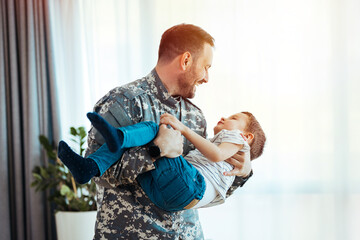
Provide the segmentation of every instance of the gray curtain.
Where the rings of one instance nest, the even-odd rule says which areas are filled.
[[[57,108],[51,49],[51,43],[49,27],[49,14],[47,0],[0,0],[0,121],[0,155],[1,159],[0,174],[0,184],[1,188],[0,199],[0,239],[32,239],[36,240],[47,239],[54,239],[55,233],[53,226],[53,211],[46,200],[46,196],[42,193],[36,193],[30,186],[32,179],[31,171],[35,165],[45,164],[46,160],[38,141],[39,134],[43,134],[57,141],[59,132],[58,125]]]

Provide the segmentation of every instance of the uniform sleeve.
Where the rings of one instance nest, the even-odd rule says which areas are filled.
[[[232,185],[229,189],[226,194],[226,198],[227,198],[233,194],[235,190],[239,187],[243,187],[243,186],[253,174],[253,171],[251,171],[249,175],[246,177],[242,177],[236,176]]]
[[[116,187],[121,184],[126,184],[133,183],[138,175],[144,172],[154,169],[154,166],[152,160],[145,147],[136,147],[125,151],[120,161],[117,162],[111,167],[100,177],[95,177],[94,180],[97,184],[106,187]],[[130,96],[122,94],[113,99],[107,99],[104,104],[101,104],[101,107],[95,107],[95,111],[97,112],[112,125],[116,127],[131,125],[141,121],[142,119],[142,110],[141,101],[135,96]],[[96,151],[104,142],[104,140],[100,133],[99,134],[95,128],[90,129],[88,139],[88,146],[85,157]]]

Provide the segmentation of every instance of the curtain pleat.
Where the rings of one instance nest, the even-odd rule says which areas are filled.
[[[46,160],[38,140],[40,134],[46,135],[49,139],[58,141],[59,125],[58,120],[56,91],[54,85],[53,68],[51,48],[51,40],[49,28],[49,17],[48,4],[46,0],[0,0],[0,24],[1,28],[0,37],[0,57],[1,61],[0,68],[0,101],[1,137],[0,142],[1,170],[0,175],[1,196],[0,213],[2,217],[0,221],[0,239],[55,239],[53,211],[46,199],[46,194],[40,192],[36,193],[30,186],[32,179],[32,169],[37,165],[46,164]]]
[[[6,111],[10,102],[6,100],[9,92],[7,81],[8,77],[8,71],[4,71],[8,68],[8,63],[5,59],[5,56],[8,56],[8,44],[7,39],[5,33],[7,30],[7,24],[6,2],[2,0],[0,2],[0,28],[1,26],[0,35],[0,132],[0,162],[1,165],[0,170],[0,191],[4,194],[0,194],[0,213],[2,217],[0,221],[0,239],[11,239],[10,203],[9,194],[10,196],[9,179],[9,171],[11,167],[8,161],[10,154],[7,146],[8,144],[9,134],[8,130],[9,124],[7,121]]]

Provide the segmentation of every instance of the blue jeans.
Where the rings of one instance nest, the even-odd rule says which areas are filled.
[[[145,173],[141,174],[136,179],[144,191],[154,204],[166,211],[178,211],[183,210],[193,199],[201,200],[205,192],[206,187],[204,178],[196,168],[195,168],[181,156],[173,158],[162,157],[154,162],[155,169]]]
[[[181,156],[173,158],[162,157],[154,162],[155,169],[141,174],[136,179],[144,191],[153,203],[164,210],[171,211],[176,211],[183,210],[193,199],[201,200],[205,191],[205,181],[202,175],[189,163]],[[107,144],[103,144],[96,152],[88,156],[96,162],[99,168],[101,175],[113,164],[119,160],[126,149],[126,148],[133,147],[144,145],[151,141],[156,135],[158,131],[158,125],[153,122],[142,122],[129,126],[119,128],[123,135],[123,142],[122,146],[127,146],[124,148],[119,148],[117,152],[113,153],[108,149]]]

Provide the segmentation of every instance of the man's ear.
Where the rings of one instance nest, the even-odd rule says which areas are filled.
[[[190,52],[186,52],[182,54],[180,59],[181,69],[185,71],[189,69],[190,69],[191,66],[193,61],[192,57]]]
[[[253,140],[254,139],[254,135],[251,133],[246,133],[245,136],[247,138],[247,142],[250,144]]]

